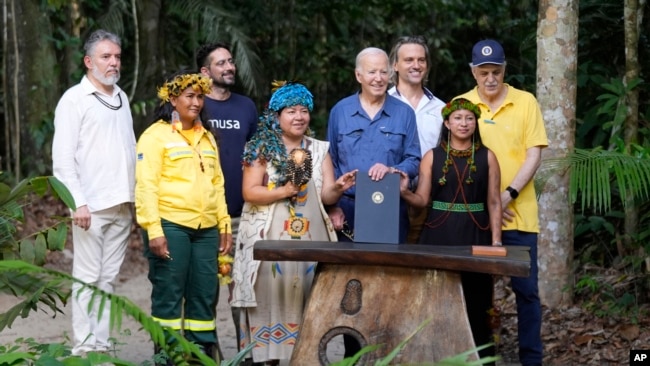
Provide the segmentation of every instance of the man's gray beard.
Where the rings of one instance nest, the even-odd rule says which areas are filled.
[[[91,70],[93,75],[101,84],[108,86],[112,86],[116,84],[119,80],[120,78],[120,73],[118,69],[117,73],[113,76],[111,76],[107,77],[102,74],[95,68]]]

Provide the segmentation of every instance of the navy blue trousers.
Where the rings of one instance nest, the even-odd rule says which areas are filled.
[[[543,349],[541,337],[541,329],[542,319],[541,304],[539,296],[538,283],[537,244],[538,234],[514,230],[504,230],[502,233],[502,239],[503,245],[522,246],[530,248],[531,266],[530,274],[527,278],[521,277],[511,277],[511,284],[516,297],[518,324],[519,356],[522,366],[535,365],[542,365]]]

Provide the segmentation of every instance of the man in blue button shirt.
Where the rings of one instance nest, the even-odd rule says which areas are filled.
[[[386,93],[389,80],[389,60],[385,50],[371,47],[363,50],[356,57],[355,76],[361,87],[360,91],[339,101],[331,110],[328,123],[327,139],[330,143],[330,153],[337,178],[345,172],[358,169],[359,174],[368,174],[374,181],[382,180],[386,174],[404,171],[412,178],[418,174],[419,164],[421,155],[415,115],[412,108]],[[344,219],[347,223],[344,232],[349,233],[354,231],[354,208],[355,186],[344,193],[337,207],[329,212],[336,230],[342,230]],[[400,243],[405,243],[408,227],[407,206],[403,201],[400,206]],[[350,241],[349,237],[339,232],[339,241]]]

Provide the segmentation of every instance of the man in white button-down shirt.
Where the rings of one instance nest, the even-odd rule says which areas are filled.
[[[108,292],[114,292],[114,284],[124,257],[131,230],[135,180],[135,140],[132,117],[127,96],[116,84],[120,77],[121,57],[121,42],[116,35],[102,29],[91,34],[84,46],[85,51],[84,62],[87,71],[80,83],[68,89],[60,99],[56,108],[54,121],[55,129],[53,144],[53,171],[55,176],[67,186],[75,200],[76,208],[72,213],[73,223],[72,229],[74,254],[72,276]],[[111,346],[109,339],[109,307],[105,308],[99,317],[99,301],[94,301],[92,310],[88,311],[91,294],[88,290],[81,291],[81,285],[74,283],[72,289],[73,355],[82,355],[90,351],[107,351]]]
[[[430,57],[428,46],[423,36],[403,36],[397,40],[390,53],[390,64],[391,68],[390,79],[394,86],[388,90],[388,94],[395,97],[411,107],[415,112],[421,152],[422,156],[429,150],[437,146],[439,142],[439,136],[443,121],[441,112],[446,103],[433,95],[431,91],[424,86],[428,78]],[[410,225],[407,239],[407,243],[417,243],[426,217],[426,209],[416,209],[409,206],[409,217]]]

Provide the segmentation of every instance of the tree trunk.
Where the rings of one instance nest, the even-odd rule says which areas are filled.
[[[578,0],[540,0],[539,5],[537,40],[538,47],[537,58],[537,97],[541,107],[549,140],[549,147],[543,150],[543,158],[565,158],[575,147],[575,125],[577,74]],[[573,207],[569,198],[569,171],[563,171],[552,175],[547,181],[540,198],[540,236],[538,254],[538,260],[540,271],[540,294],[543,303],[550,307],[572,302],[572,291],[558,291],[558,289],[572,288],[573,233],[574,229]]]
[[[12,146],[11,164],[16,180],[20,180],[25,172],[35,172],[43,175],[51,169],[51,133],[53,129],[53,114],[59,95],[59,82],[56,57],[51,40],[52,34],[50,21],[40,7],[41,1],[37,0],[14,1],[7,2],[7,54],[5,79],[7,84],[5,99],[5,120],[9,127],[8,132],[11,140],[6,142]]]
[[[625,0],[624,5],[625,58],[625,66],[626,70],[624,80],[625,85],[638,78],[640,74],[640,67],[638,59],[639,33],[642,22],[643,8],[645,4],[645,0]],[[626,99],[626,115],[624,137],[625,146],[627,151],[630,152],[630,144],[638,142],[639,120],[639,88],[635,87],[627,92]],[[634,202],[634,197],[628,194],[627,204],[625,210],[625,233],[624,237],[625,249],[630,248],[637,239],[639,220],[639,208]],[[639,253],[642,257],[646,257],[642,245]],[[646,259],[646,267],[650,271],[650,259]],[[623,255],[628,253],[619,253]]]
[[[640,23],[637,21],[639,2],[638,0],[624,0],[624,27],[625,49],[625,74],[623,82],[627,86],[630,82],[639,77],[638,47],[639,35],[638,31]],[[630,145],[638,142],[638,137],[639,123],[638,119],[639,97],[639,87],[628,91],[625,99],[626,107],[626,116],[623,134],[627,153],[631,151]],[[624,244],[623,253],[618,254],[622,256],[626,255],[631,246],[635,242],[638,230],[639,218],[638,206],[634,204],[634,197],[628,195],[625,210],[625,219]]]
[[[169,48],[165,46],[162,40],[159,24],[165,24],[161,20],[163,15],[162,0],[136,0],[137,6],[138,21],[137,29],[139,40],[140,65],[133,65],[138,68],[138,79],[133,82],[138,84],[135,90],[135,95],[129,95],[129,99],[133,101],[132,105],[134,122],[134,128],[137,138],[152,121],[150,120],[154,108],[159,102],[157,98],[153,106],[145,106],[142,102],[150,99],[156,96],[156,87],[160,85],[164,76],[162,70],[169,66],[165,63],[166,56],[161,54],[161,51]],[[137,104],[139,108],[133,108],[133,104]],[[140,108],[146,108],[146,111],[140,111]],[[168,70],[170,73],[178,70]],[[169,31],[168,29],[162,32]]]

